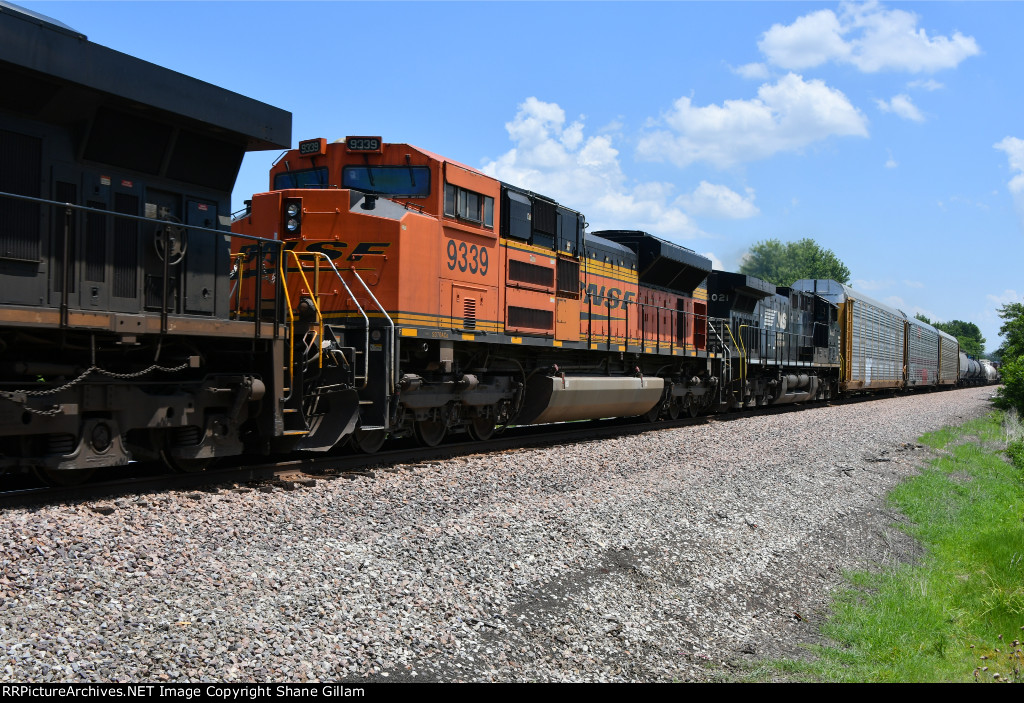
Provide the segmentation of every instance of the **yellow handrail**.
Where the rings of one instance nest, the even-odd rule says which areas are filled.
[[[288,291],[286,256],[282,256],[279,263],[281,282],[284,295],[289,328],[289,389],[294,379],[294,352],[295,348],[294,325],[295,316],[292,308]],[[317,320],[317,339],[316,339],[319,369],[323,367],[323,355],[322,343],[323,335],[323,319],[318,302],[314,296],[312,300]],[[307,290],[313,295],[312,290],[302,266],[302,261],[299,257],[300,253],[315,256],[323,255],[322,252],[297,252],[293,250],[284,250],[285,254],[291,255],[295,261],[297,269]]]
[[[742,342],[742,329],[749,326],[747,325],[740,325],[738,329],[740,333],[740,340],[738,344],[736,338],[732,335],[731,326],[727,325],[726,328],[729,332],[730,336],[733,340],[733,342],[741,352],[740,358],[741,364],[741,393],[745,391],[745,386],[747,367],[747,363],[745,347]]]
[[[232,257],[235,265],[231,268],[237,267],[237,280],[235,285],[236,297],[235,319],[240,319],[241,315],[241,301],[244,279],[244,260],[248,254],[239,252]],[[258,307],[254,302],[254,316],[256,320],[256,324],[260,324]],[[257,283],[260,283],[260,278],[257,274]]]

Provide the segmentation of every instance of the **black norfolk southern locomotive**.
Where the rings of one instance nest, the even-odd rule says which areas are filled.
[[[244,433],[261,431],[252,420],[266,390],[263,378],[272,378],[271,359],[282,357],[280,338],[230,318],[229,198],[244,152],[289,146],[291,114],[98,45],[63,24],[0,2],[0,468],[31,467],[53,480],[75,479],[95,466],[125,464],[132,458],[159,457],[180,468],[201,467],[210,457],[241,452]]]
[[[726,365],[732,392],[729,396],[729,403],[749,406],[801,402],[819,398],[828,399],[838,392],[840,331],[837,306],[814,293],[776,286],[757,278],[737,273],[713,271],[708,280],[709,315],[728,322],[719,326],[724,352],[737,362]]]

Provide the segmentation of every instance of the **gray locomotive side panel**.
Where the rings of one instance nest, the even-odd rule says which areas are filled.
[[[866,388],[875,387],[890,387],[902,383],[904,362],[903,337],[904,319],[890,311],[862,299],[848,298],[848,304],[853,304],[850,384]]]
[[[937,384],[939,360],[939,341],[938,332],[934,328],[915,319],[908,319],[906,332],[908,353],[906,382],[908,387],[927,386],[932,386]]]
[[[960,357],[958,339],[942,331],[938,331],[939,337],[939,358],[938,385],[952,385],[958,382],[958,372],[960,368]]]

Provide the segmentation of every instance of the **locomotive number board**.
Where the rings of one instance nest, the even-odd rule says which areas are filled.
[[[378,136],[347,136],[346,141],[347,151],[370,152],[382,153],[382,139]]]

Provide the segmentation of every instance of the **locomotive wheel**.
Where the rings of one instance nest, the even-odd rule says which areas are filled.
[[[670,420],[678,420],[682,413],[683,409],[680,401],[677,397],[673,397],[668,406],[668,416]]]
[[[55,487],[72,487],[82,484],[94,474],[96,468],[87,468],[63,470],[38,467],[34,467],[33,471],[37,478],[43,483],[48,486]]]
[[[447,427],[445,423],[440,421],[425,420],[415,422],[414,429],[415,435],[419,443],[428,447],[434,447],[440,444],[447,432]]]
[[[358,428],[352,433],[351,443],[352,447],[362,453],[371,454],[376,453],[383,445],[387,437],[387,432],[384,430],[365,430]]]
[[[167,451],[161,451],[161,458],[164,464],[170,469],[176,472],[183,473],[196,473],[206,470],[213,461],[213,457],[187,459],[171,456]]]
[[[688,414],[690,418],[695,418],[698,413],[698,409],[693,396],[691,395],[687,395],[685,400],[684,411]]]
[[[494,435],[495,429],[495,423],[493,418],[477,417],[473,417],[467,425],[467,431],[471,438],[477,441],[484,441],[488,440]]]

